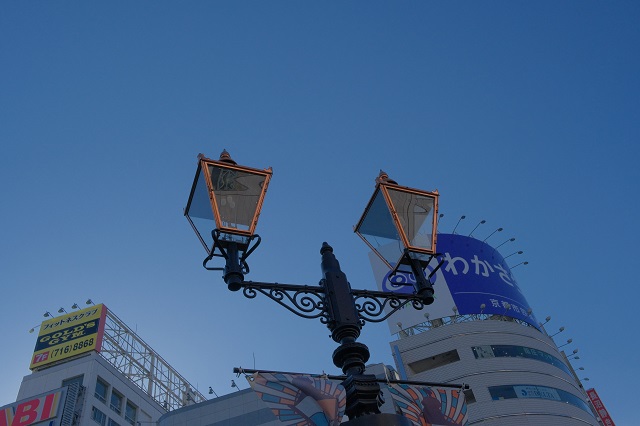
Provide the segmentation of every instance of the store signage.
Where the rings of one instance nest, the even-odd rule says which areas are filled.
[[[425,312],[430,320],[456,315],[477,314],[491,314],[519,319],[536,327],[539,325],[517,283],[502,255],[495,249],[484,242],[471,237],[452,234],[438,234],[437,249],[443,255],[444,263],[434,276],[435,302],[421,310],[416,310],[409,304],[388,319],[388,323],[392,333],[399,332],[398,321],[402,324],[402,329],[426,322]],[[403,293],[412,293],[415,280],[414,274],[399,272],[393,275],[386,266],[371,252],[370,259],[379,290]],[[429,275],[437,263],[434,259],[425,271]]]
[[[608,426],[616,426],[594,388],[591,388],[586,391],[589,398],[602,422],[603,425]]]
[[[73,356],[91,351],[100,352],[107,309],[104,305],[100,304],[64,315],[45,321],[41,325],[30,367],[33,370],[55,362],[69,358]]]
[[[66,392],[66,388],[61,388],[30,398],[22,400],[0,408],[0,426],[27,426],[47,421],[46,425],[51,426],[60,425],[56,419],[61,408],[64,404]]]
[[[556,389],[547,387],[539,386],[513,386],[514,389],[518,398],[538,398],[550,400],[562,401],[562,400]]]

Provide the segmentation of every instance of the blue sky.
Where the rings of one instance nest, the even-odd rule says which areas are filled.
[[[228,292],[218,273],[205,271],[200,265],[205,253],[182,215],[200,152],[215,159],[225,147],[239,163],[259,168],[273,167],[274,175],[257,230],[264,242],[250,260],[250,279],[315,285],[321,277],[319,248],[328,240],[354,288],[374,288],[366,247],[352,231],[372,192],[379,168],[403,185],[440,191],[441,230],[450,231],[461,214],[468,215],[458,231],[470,231],[480,219],[488,220],[474,235],[485,236],[499,226],[518,240],[500,248],[504,256],[519,249],[530,264],[513,272],[538,318],[552,315],[551,328],[566,327],[558,342],[572,338],[590,386],[595,387],[618,424],[630,424],[637,419],[629,378],[640,377],[634,319],[640,292],[635,284],[637,267],[640,110],[640,7],[637,2],[562,1],[418,2],[115,2],[4,2],[0,7],[0,181],[2,234],[0,240],[0,335],[4,336],[0,406],[14,400],[36,339],[28,330],[42,320],[42,313],[91,299],[106,304],[203,393],[211,385],[218,394],[229,393],[233,366],[261,368],[311,372],[336,372],[330,357],[335,347],[322,323],[299,319],[268,300],[250,300]],[[370,346],[373,361],[391,363],[387,325],[367,324],[360,340]]]

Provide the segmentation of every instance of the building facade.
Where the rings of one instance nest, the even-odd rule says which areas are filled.
[[[586,394],[565,356],[556,346],[552,339],[536,328],[519,323],[507,317],[487,319],[458,316],[450,318],[447,323],[411,335],[405,332],[400,339],[390,343],[400,374],[410,380],[440,382],[464,383],[470,385],[470,390],[466,392],[470,425],[502,426],[519,424],[536,425],[598,426],[598,422],[587,399]]]
[[[93,352],[78,358],[52,366],[24,377],[16,400],[22,401],[58,388],[67,388],[66,398],[74,400],[67,401],[67,405],[72,407],[73,414],[71,422],[60,417],[57,424],[65,425],[93,426],[100,425],[104,426],[147,425],[154,424],[166,410],[145,392],[134,384],[99,354]]]
[[[599,425],[597,416],[569,360],[548,335],[533,313],[508,264],[499,252],[484,241],[471,237],[452,234],[440,234],[438,238],[438,252],[442,253],[438,269],[435,262],[429,265],[427,272],[432,272],[437,301],[420,311],[409,306],[388,319],[389,329],[399,338],[390,344],[398,370],[403,379],[427,382],[462,383],[469,385],[471,389],[466,392],[470,425],[496,426],[522,424],[531,425]],[[400,272],[394,274],[371,255],[373,271],[380,290],[405,292],[414,277]]]
[[[123,322],[103,305],[94,305],[89,307],[46,320],[39,327],[39,332],[31,363],[32,373],[24,377],[19,390],[16,402],[0,407],[0,426],[24,426],[39,424],[50,426],[125,426],[129,424],[133,426],[155,425],[160,417],[169,411],[199,403],[207,400],[156,352]]]

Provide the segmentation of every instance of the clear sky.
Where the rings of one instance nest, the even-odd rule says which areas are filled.
[[[581,359],[573,367],[582,367],[619,425],[637,423],[635,382],[640,378],[638,331],[635,322],[640,293],[637,283],[640,105],[640,2],[575,1],[395,2],[204,2],[1,2],[0,11],[0,289],[1,382],[0,406],[15,400],[22,376],[26,375],[36,336],[27,330],[43,321],[42,313],[91,299],[104,303],[203,393],[211,386],[219,394],[229,393],[234,366],[256,368],[337,373],[330,357],[336,346],[321,323],[297,318],[267,299],[250,300],[228,292],[218,273],[200,267],[205,253],[182,215],[200,152],[215,159],[225,147],[240,164],[275,170],[258,228],[264,243],[250,259],[250,279],[316,285],[321,277],[319,248],[329,241],[353,287],[374,289],[367,248],[352,231],[373,190],[379,168],[403,185],[440,191],[441,230],[450,231],[461,214],[467,215],[458,232],[469,232],[482,218],[488,222],[473,234],[482,237],[503,226],[502,238],[518,238],[500,249],[504,256],[521,249],[529,265],[513,270],[538,318],[553,316],[548,329],[567,328],[556,337],[560,343],[571,337]],[[373,362],[392,363],[387,325],[366,324],[360,340],[370,346]]]

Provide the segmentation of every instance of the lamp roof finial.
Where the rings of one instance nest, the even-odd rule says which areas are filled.
[[[235,165],[237,164],[231,157],[227,150],[225,149],[224,148],[222,152],[220,155],[219,161],[229,163]]]
[[[383,182],[397,185],[397,182],[389,178],[388,174],[382,170],[380,170],[379,174],[375,181],[377,185],[378,184]]]

